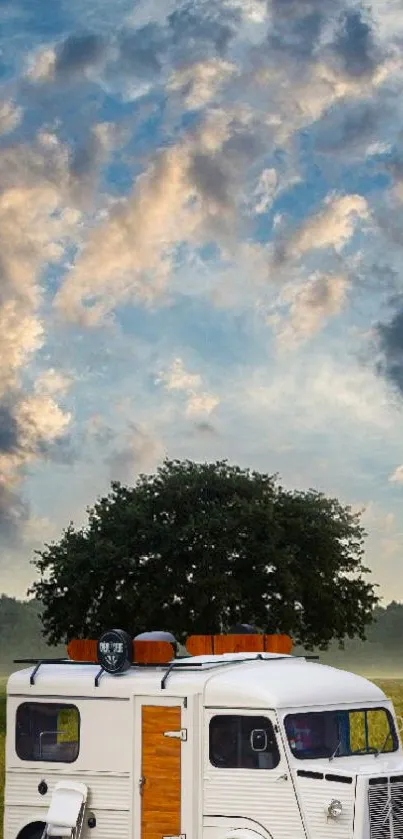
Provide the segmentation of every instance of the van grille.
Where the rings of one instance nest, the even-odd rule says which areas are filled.
[[[398,776],[373,778],[369,780],[369,808],[370,830],[370,839],[403,839],[403,775]]]

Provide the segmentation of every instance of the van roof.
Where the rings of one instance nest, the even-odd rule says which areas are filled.
[[[217,656],[198,656],[175,660],[174,664],[157,667],[134,667],[118,677],[103,672],[97,688],[94,680],[99,671],[99,665],[71,663],[43,663],[35,675],[34,685],[29,685],[34,666],[13,673],[8,680],[8,694],[28,696],[108,698],[129,698],[134,695],[188,696],[194,694],[202,695],[205,706],[216,707],[283,708],[355,704],[384,704],[386,697],[382,690],[366,679],[352,673],[296,657],[265,653],[233,653]],[[161,688],[161,681],[166,675],[165,690]]]

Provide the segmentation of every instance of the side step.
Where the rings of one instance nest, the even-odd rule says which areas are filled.
[[[63,839],[80,839],[84,821],[84,816],[88,792],[86,785],[68,781],[61,781],[56,784],[52,794],[52,798],[46,818],[46,825],[41,839],[50,839],[50,837],[63,837]]]

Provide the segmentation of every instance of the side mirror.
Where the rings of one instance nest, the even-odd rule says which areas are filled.
[[[250,736],[250,743],[252,751],[257,752],[263,752],[267,750],[268,746],[268,741],[267,732],[263,729],[252,729]]]

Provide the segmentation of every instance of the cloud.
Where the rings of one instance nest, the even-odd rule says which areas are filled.
[[[264,213],[269,209],[276,194],[278,183],[278,176],[277,171],[273,168],[267,168],[261,172],[254,194],[257,202],[253,210],[258,214]]]
[[[236,66],[230,62],[216,57],[205,61],[197,62],[174,72],[168,84],[168,92],[179,92],[187,109],[200,109],[212,101],[220,90],[236,71]]]
[[[92,213],[94,208],[94,200],[97,200],[96,191],[103,166],[113,152],[117,151],[125,140],[125,131],[120,129],[113,122],[94,122],[79,143],[72,145],[69,150],[68,171],[68,188],[72,204]]]
[[[63,411],[50,396],[32,394],[24,395],[20,392],[15,392],[2,401],[0,408],[0,414],[3,423],[2,434],[0,440],[0,475],[4,480],[8,478],[13,485],[18,479],[18,470],[32,461],[38,455],[48,455],[51,451],[52,445],[63,437],[70,422],[72,415]]]
[[[246,170],[260,148],[264,150],[264,126],[256,124],[253,113],[246,109],[235,107],[230,109],[212,108],[195,127],[191,127],[183,138],[161,150],[137,179],[129,196],[113,202],[105,211],[99,225],[89,229],[87,238],[55,299],[55,307],[67,321],[93,326],[108,318],[120,302],[153,305],[168,300],[173,272],[177,264],[177,249],[182,246],[198,250],[203,244],[213,242],[234,260],[246,237],[249,222],[243,185]]]
[[[8,454],[15,451],[18,446],[18,427],[16,419],[9,405],[4,404],[0,405],[0,452]]]
[[[403,305],[398,303],[396,310],[389,322],[379,323],[376,328],[376,333],[378,341],[378,346],[381,358],[378,364],[378,371],[388,379],[398,391],[403,396]]]
[[[115,204],[107,215],[106,220],[90,232],[86,243],[55,299],[55,306],[67,320],[75,320],[87,325],[98,324],[121,301],[139,301],[146,305],[164,296],[174,262],[175,248],[180,242],[198,246],[204,241],[219,237],[232,236],[230,220],[233,214],[231,178],[223,160],[217,160],[217,153],[228,137],[228,116],[219,114],[217,119],[207,120],[195,134],[162,151],[138,179],[131,195]]]
[[[185,370],[182,359],[176,358],[172,363],[171,367],[166,371],[160,373],[156,381],[158,383],[163,383],[167,390],[180,390],[187,391],[197,389],[201,386],[202,382],[201,376],[198,374],[190,373]]]
[[[29,517],[28,508],[18,493],[14,492],[11,487],[4,482],[0,473],[0,532],[3,544],[10,545],[14,542],[16,535],[20,533],[25,525]]]
[[[0,442],[0,539],[5,540],[17,540],[23,525],[29,517],[28,505],[19,497],[18,489],[23,471],[39,458],[51,457],[55,446],[62,441],[71,419],[70,414],[63,412],[53,399],[47,396],[25,395],[20,391],[7,394],[0,403],[0,421],[1,425]]]
[[[51,396],[57,394],[65,394],[71,385],[72,384],[72,380],[62,372],[58,371],[53,368],[49,368],[38,375],[35,381],[35,392],[40,395]]]
[[[80,76],[85,70],[98,64],[104,55],[104,40],[94,33],[82,33],[68,36],[58,49],[56,54],[55,67],[55,75],[61,78]]]
[[[41,274],[45,266],[62,262],[66,247],[76,232],[78,215],[69,204],[68,155],[53,135],[42,133],[31,146],[4,146],[0,151],[0,402],[1,432],[0,459],[0,535],[5,538],[17,537],[19,527],[28,514],[27,506],[19,497],[20,482],[28,467],[39,459],[49,457],[64,437],[72,417],[60,408],[53,397],[64,390],[66,384],[54,370],[41,370],[36,381],[29,374],[29,366],[38,351],[44,346],[46,335],[41,316],[43,301]]]
[[[323,208],[312,217],[303,222],[300,226],[290,237],[284,248],[284,254],[297,259],[308,251],[328,248],[332,248],[338,252],[342,250],[353,234],[357,223],[369,219],[369,210],[367,202],[363,196],[355,194],[341,196],[334,193],[326,198]]]
[[[202,390],[203,384],[202,378],[200,374],[190,373],[185,369],[182,359],[176,358],[168,369],[160,373],[156,381],[157,384],[162,383],[167,391],[180,391],[185,393],[187,398],[185,413],[187,417],[195,417],[211,414],[220,401],[218,397]]]
[[[399,465],[394,471],[390,476],[388,480],[392,483],[396,483],[400,484],[403,483],[403,465]]]
[[[30,300],[7,299],[0,306],[0,356],[1,360],[0,371],[0,396],[10,387],[15,384],[20,370],[35,352],[43,345],[43,327],[35,312],[31,310]]]
[[[192,417],[211,414],[220,401],[218,397],[208,393],[189,393],[189,396],[186,408],[186,414],[188,417]]]
[[[326,8],[330,14],[331,10],[328,3],[324,2],[322,4],[314,2],[301,3],[296,0],[272,0],[271,6],[272,18],[272,26],[268,38],[268,44],[271,50],[275,50],[280,56],[282,49],[293,60],[301,61],[301,59],[307,60],[313,53],[315,46],[319,40],[323,26]],[[334,10],[337,9],[338,2],[334,2]]]
[[[206,199],[213,202],[219,207],[225,210],[233,205],[233,197],[230,192],[233,187],[233,181],[231,177],[231,170],[229,166],[226,167],[224,161],[216,158],[216,157],[207,153],[200,152],[193,154],[189,170],[190,178],[201,195]]]
[[[162,27],[155,23],[150,22],[131,31],[125,31],[119,38],[119,54],[118,59],[120,71],[143,78],[152,78],[158,76],[162,68],[163,57],[166,50],[166,39]]]
[[[348,279],[343,275],[327,275],[315,274],[300,286],[294,285],[288,286],[280,297],[280,304],[288,306],[288,316],[283,318],[275,314],[269,317],[269,322],[274,325],[276,337],[281,347],[289,349],[298,346],[299,342],[310,337],[320,330],[328,319],[340,313],[346,302],[346,295],[348,287]]]
[[[26,78],[32,85],[66,84],[82,82],[84,77],[93,71],[100,68],[107,54],[107,43],[100,35],[89,32],[70,34],[62,40],[54,44],[41,47],[29,56],[27,63]]]
[[[386,102],[373,100],[367,101],[342,102],[330,110],[322,120],[317,132],[315,143],[316,150],[322,153],[339,155],[345,159],[346,154],[350,155],[355,151],[362,155],[371,153],[371,148],[379,137],[380,130],[390,127],[393,110]]]
[[[137,297],[145,302],[151,301],[163,291],[170,269],[171,261],[170,250],[176,241],[180,229],[184,239],[193,232],[192,214],[185,211],[185,206],[191,195],[191,189],[186,177],[188,166],[188,157],[186,149],[177,147],[164,152],[138,183],[135,191],[129,199],[120,201],[110,212],[107,221],[90,233],[86,245],[55,299],[56,306],[66,319],[80,321],[89,325],[96,323],[115,307],[118,301]]]
[[[65,247],[75,232],[79,215],[69,207],[67,163],[67,155],[56,139],[49,135],[41,135],[34,147],[17,146],[0,149],[0,354],[1,360],[0,383],[0,396],[8,387],[14,387],[19,370],[40,347],[44,340],[43,329],[39,316],[39,308],[41,304],[40,273],[46,264],[58,264],[62,260]]]
[[[55,80],[56,53],[54,47],[42,47],[28,58],[28,66],[26,72],[26,76],[31,83],[35,84],[41,84],[51,82]]]
[[[0,136],[12,132],[21,122],[23,115],[23,109],[14,102],[10,100],[11,101],[6,101],[0,102]]]
[[[210,422],[206,421],[200,421],[195,423],[195,430],[201,435],[209,437],[213,436],[214,437],[218,434],[214,426]]]
[[[387,391],[382,381],[376,378],[371,370],[363,368],[357,361],[352,362],[351,357],[340,353],[338,358],[332,358],[317,352],[314,356],[295,355],[292,365],[286,360],[276,368],[275,376],[268,377],[267,371],[260,369],[243,383],[237,398],[253,416],[261,416],[264,411],[265,422],[275,429],[278,422],[283,423],[280,430],[281,437],[292,437],[295,448],[307,444],[307,434],[311,440],[319,434],[326,436],[329,428],[333,439],[338,440],[338,434],[348,433],[349,440],[361,440],[363,435],[377,435],[383,440],[400,420],[398,412],[391,406]]]
[[[363,9],[353,9],[343,12],[340,28],[333,45],[334,52],[341,60],[343,70],[349,75],[355,77],[361,77],[372,73],[377,65],[377,52],[371,27],[368,22],[363,19]]]
[[[71,420],[71,414],[64,412],[57,404],[53,398],[47,395],[33,394],[21,399],[16,408],[16,418],[18,423],[21,449],[27,453],[32,453],[50,446],[55,441],[63,436]]]
[[[126,435],[122,446],[113,449],[106,459],[110,474],[111,480],[118,480],[124,483],[133,482],[140,472],[149,471],[154,471],[157,466],[163,459],[166,453],[162,442],[143,428],[133,423]]]
[[[187,57],[196,60],[214,54],[224,55],[236,33],[240,18],[239,9],[223,4],[218,4],[211,0],[193,0],[193,2],[186,2],[172,12],[167,18],[172,44],[175,49],[177,61],[185,61]]]

